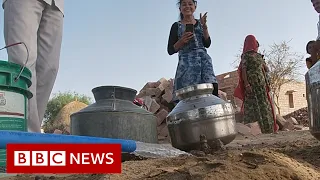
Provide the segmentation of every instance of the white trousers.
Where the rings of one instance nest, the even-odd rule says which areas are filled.
[[[28,132],[41,132],[41,126],[47,104],[55,82],[59,66],[60,53],[62,40],[63,20],[63,15],[55,5],[50,6],[41,0],[7,0],[4,4],[4,36],[6,45],[7,45],[19,42],[24,42],[28,48],[29,54],[29,59],[26,67],[32,71],[32,85],[29,89],[33,94],[33,98],[29,99],[28,118]],[[8,57],[8,61],[22,65],[26,63],[27,51],[23,45],[16,45],[7,49]]]

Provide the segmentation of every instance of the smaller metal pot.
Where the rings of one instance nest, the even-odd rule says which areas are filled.
[[[214,146],[217,140],[221,141],[225,144],[232,142],[235,138],[237,133],[236,129],[235,114],[232,104],[226,102],[212,94],[213,90],[213,84],[199,84],[197,85],[191,86],[181,89],[176,92],[176,96],[181,100],[170,113],[167,117],[167,123],[173,147],[182,150],[187,151],[199,149],[200,144],[200,136],[205,135],[209,146]]]

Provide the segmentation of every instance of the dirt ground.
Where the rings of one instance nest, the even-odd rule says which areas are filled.
[[[288,180],[320,180],[320,142],[313,138],[308,131],[292,131],[290,132],[284,132],[277,134],[262,135],[255,137],[247,137],[239,136],[223,150],[212,155],[202,157],[190,156],[184,156],[173,158],[150,159],[137,161],[127,161],[122,164],[122,173],[113,175],[86,175],[42,176],[42,180],[46,179],[67,180],[77,180],[81,179],[92,180],[140,180],[144,179],[155,180],[200,180],[204,179],[217,180]],[[0,178],[0,180],[9,179],[11,180],[16,179],[22,180],[35,179],[35,175],[19,175],[11,178]]]

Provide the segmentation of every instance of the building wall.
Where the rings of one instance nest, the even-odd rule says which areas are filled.
[[[279,102],[280,106],[281,115],[283,115],[283,116],[301,108],[307,107],[306,92],[306,87],[304,82],[292,82],[294,83],[290,83],[283,85],[283,86],[280,90]],[[233,98],[233,93],[238,83],[239,78],[238,75],[237,70],[225,73],[224,73],[217,76],[217,78],[219,85],[219,89],[227,93],[227,97],[234,105],[239,111],[240,107],[241,109],[242,101],[237,98]],[[289,102],[289,94],[292,94],[293,100],[293,107],[290,107]]]
[[[231,71],[233,72],[229,72],[221,74],[216,77],[219,84],[219,90],[223,91],[223,92],[227,93],[227,98],[236,106],[239,104],[241,104],[241,101],[239,100],[235,100],[238,99],[233,97],[233,93],[238,83],[239,78],[238,75],[237,71]]]
[[[282,86],[280,90],[279,99],[280,111],[282,116],[286,115],[292,112],[302,108],[307,107],[306,91],[306,87],[304,82],[291,82],[293,83],[289,83]],[[289,97],[291,93],[293,97],[293,107],[290,107],[289,101]]]

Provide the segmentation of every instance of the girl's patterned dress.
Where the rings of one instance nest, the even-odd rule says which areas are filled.
[[[182,88],[193,85],[204,83],[217,83],[217,82],[213,68],[212,61],[211,57],[207,53],[207,51],[203,43],[203,29],[201,24],[199,20],[197,20],[198,25],[194,29],[194,38],[189,41],[184,47],[179,50],[179,60],[176,72],[174,83],[174,89],[175,91]],[[178,22],[178,38],[180,39],[184,31],[186,26],[180,22]]]

